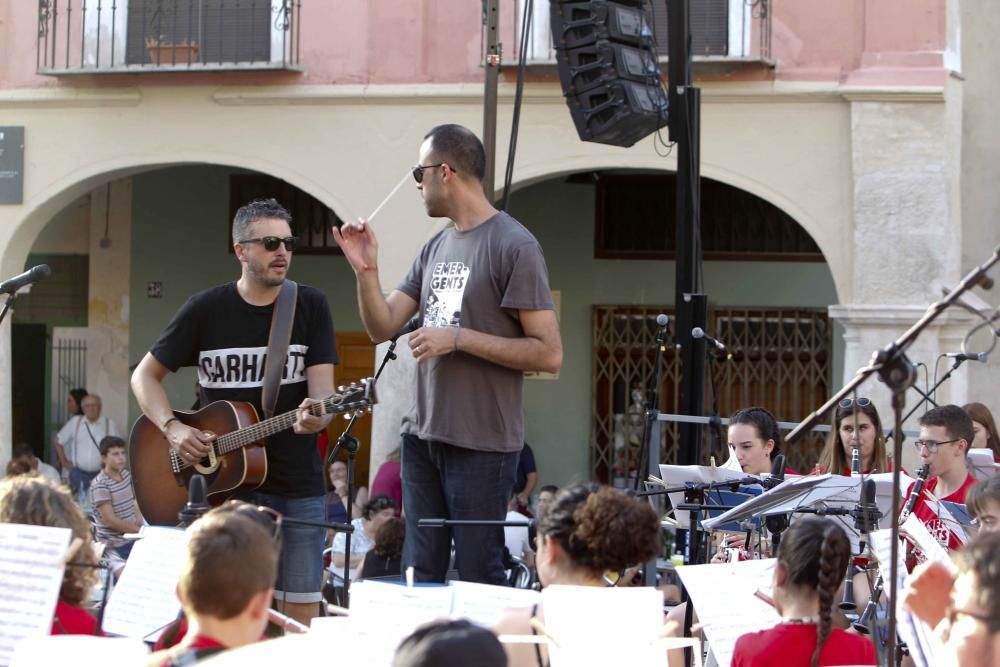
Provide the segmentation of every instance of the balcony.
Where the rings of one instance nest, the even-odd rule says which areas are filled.
[[[57,76],[129,73],[301,70],[299,56],[302,0],[38,0],[38,25],[35,68],[39,74]]]
[[[696,72],[714,73],[749,67],[772,67],[771,52],[771,0],[697,0],[690,3],[690,23],[693,62]],[[530,41],[527,47],[526,66],[556,66],[556,55],[551,34],[549,0],[533,0]],[[520,46],[520,27],[527,0],[512,0],[513,11],[501,12],[502,27],[501,34],[506,42],[514,44],[514,48],[504,48],[504,65],[516,64]],[[667,6],[670,0],[653,0],[647,4],[647,17],[654,30],[660,62],[667,62]]]

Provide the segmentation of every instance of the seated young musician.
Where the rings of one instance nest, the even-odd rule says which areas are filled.
[[[992,450],[995,463],[1000,463],[1000,436],[992,413],[987,406],[978,402],[972,402],[963,406],[963,410],[969,415],[972,420],[974,429],[974,438],[970,445],[970,449],[988,449]]]
[[[932,561],[920,565],[907,580],[902,599],[916,617],[932,628],[940,644],[934,656],[940,664],[948,667],[972,665],[993,666],[1000,664],[1000,557],[1000,531],[977,533],[961,551],[954,554],[958,573],[944,563]]]
[[[913,443],[917,449],[922,464],[929,464],[929,476],[911,513],[924,524],[939,543],[950,550],[959,549],[961,542],[938,516],[939,511],[935,503],[928,502],[928,492],[941,501],[964,504],[968,490],[976,482],[967,467],[967,453],[974,436],[972,421],[963,409],[955,405],[944,405],[930,410],[919,418],[920,438]],[[916,549],[907,564],[911,567],[923,557]],[[904,508],[913,490],[912,484],[907,493]]]
[[[865,474],[880,472],[891,472],[893,468],[887,454],[886,440],[878,411],[869,399],[863,397],[842,399],[835,411],[830,435],[811,474],[819,474],[830,473],[848,476],[852,473],[851,466],[854,449],[860,449],[861,471]]]
[[[851,556],[850,543],[842,528],[832,521],[818,518],[804,518],[796,521],[784,532],[779,546],[774,576],[774,603],[783,620],[772,629],[742,635],[735,644],[732,667],[761,667],[775,665],[786,667],[809,667],[844,665],[877,665],[874,645],[867,639],[832,627],[832,616],[835,596],[847,569]]]
[[[152,667],[177,667],[191,664],[227,649],[254,643],[260,639],[269,618],[269,608],[277,575],[278,548],[271,534],[258,522],[239,511],[224,506],[206,514],[191,526],[186,558],[176,590],[188,624],[186,635],[176,646],[153,654],[148,665]]]
[[[65,569],[52,623],[51,634],[95,634],[97,629],[96,618],[82,606],[98,583],[99,571],[96,567],[98,559],[92,538],[90,523],[67,490],[58,487],[35,475],[23,475],[0,481],[0,522],[69,528],[73,539],[78,538],[83,542],[72,555]]]
[[[649,504],[628,496],[618,490],[591,483],[580,483],[559,491],[537,518],[537,572],[543,586],[558,585],[606,586],[604,575],[608,571],[622,572],[629,566],[647,561],[661,550],[659,518]],[[512,611],[493,629],[496,634],[528,635],[537,633],[530,621],[534,618],[543,619],[542,611],[537,605],[531,609]],[[543,667],[548,664],[547,649],[540,644],[505,644],[511,667]]]
[[[1000,532],[1000,477],[995,477],[975,483],[969,490],[966,497],[966,508],[979,533],[988,532]]]
[[[730,451],[737,459],[744,473],[752,475],[771,474],[774,458],[781,453],[781,437],[776,420],[770,412],[761,407],[748,407],[737,411],[729,418],[728,439]],[[799,473],[786,466],[783,472],[788,475],[798,475]]]

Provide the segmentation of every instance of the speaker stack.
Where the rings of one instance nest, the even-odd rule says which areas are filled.
[[[668,120],[668,99],[661,82],[652,27],[643,0],[592,0],[588,2],[550,0],[551,25],[562,89],[579,136],[584,141],[628,147],[666,125]]]

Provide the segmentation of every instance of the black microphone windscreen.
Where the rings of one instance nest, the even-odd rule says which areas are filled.
[[[50,267],[46,264],[41,264],[33,268],[32,271],[36,278],[37,279],[47,278],[51,275],[51,271]]]
[[[199,474],[194,474],[189,483],[188,505],[193,508],[208,507],[207,494],[207,485],[204,477]]]
[[[876,485],[875,481],[871,479],[867,479],[864,483],[861,494],[861,503],[864,505],[874,505],[876,502]]]
[[[786,456],[783,454],[778,454],[774,459],[772,463],[772,471],[771,473],[772,477],[783,479],[784,475]]]

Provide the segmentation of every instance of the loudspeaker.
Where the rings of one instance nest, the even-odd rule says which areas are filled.
[[[551,24],[561,85],[580,138],[585,141],[628,147],[667,124],[668,100],[661,83],[652,28],[643,0],[593,0],[589,2],[550,0]]]

